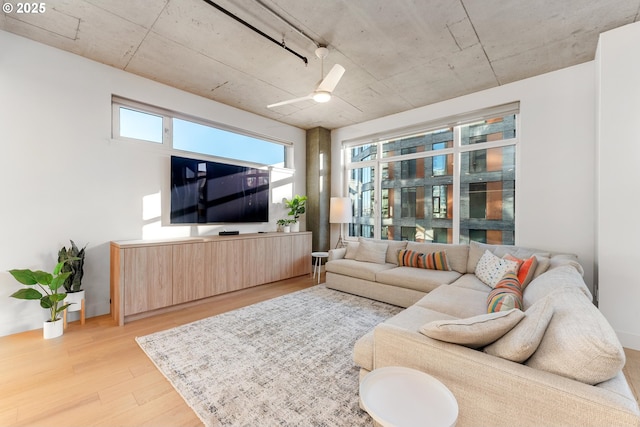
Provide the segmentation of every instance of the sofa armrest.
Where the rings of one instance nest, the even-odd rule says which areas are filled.
[[[389,366],[405,366],[423,371],[442,381],[456,397],[459,407],[458,426],[489,425],[520,426],[561,425],[599,426],[608,425],[640,426],[640,410],[628,386],[615,391],[589,385],[483,353],[466,347],[431,339],[419,333],[383,323],[374,329],[374,368]]]
[[[346,253],[346,248],[339,248],[335,249],[330,249],[329,252],[328,261],[334,260],[337,259],[342,259],[345,257]]]

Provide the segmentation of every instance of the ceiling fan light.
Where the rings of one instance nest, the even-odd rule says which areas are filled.
[[[323,103],[328,102],[331,98],[331,93],[326,91],[318,91],[313,94],[313,100],[319,103]]]

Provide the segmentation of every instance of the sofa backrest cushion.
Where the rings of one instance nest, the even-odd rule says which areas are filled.
[[[493,343],[484,348],[484,352],[505,359],[518,363],[522,363],[528,359],[537,349],[551,320],[554,311],[553,302],[550,296],[547,297],[537,302],[524,312],[525,316],[515,327]]]
[[[578,287],[560,289],[549,294],[554,307],[554,313],[537,349],[525,364],[531,367],[563,376],[592,385],[611,379],[618,374],[625,364],[625,356],[624,351],[614,331],[600,312]]]
[[[384,240],[376,239],[369,239],[361,237],[358,239],[359,243],[365,242],[369,242],[386,244],[387,246],[385,262],[387,263],[398,264],[398,252],[403,249],[407,248],[407,241]]]
[[[466,273],[467,259],[469,251],[469,246],[461,244],[424,243],[418,242],[407,242],[406,249],[427,254],[436,252],[445,251],[449,267],[454,271],[464,274]]]
[[[533,304],[542,299],[552,292],[562,288],[578,288],[587,297],[590,302],[593,298],[591,293],[587,287],[582,276],[573,266],[566,265],[549,270],[531,281],[528,286],[524,289],[523,296],[524,309],[528,310]]]
[[[445,320],[439,320],[430,322],[423,325],[419,330],[423,334],[434,339],[462,345],[472,348],[477,348],[482,347],[497,340],[514,327],[524,317],[524,313],[516,308],[508,311],[484,314],[463,319]]]
[[[386,260],[386,256],[388,245],[385,243],[369,241],[362,241],[359,245],[356,255],[355,260],[358,261],[370,262],[378,264],[385,264]]]

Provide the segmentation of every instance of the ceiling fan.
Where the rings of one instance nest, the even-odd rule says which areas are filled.
[[[331,99],[332,93],[342,77],[345,71],[344,67],[338,64],[335,64],[324,79],[322,79],[315,90],[307,96],[288,100],[268,105],[267,108],[271,108],[312,99],[319,103],[327,102]],[[329,52],[327,48],[323,46],[321,46],[316,49],[315,54],[322,61],[321,78],[324,74],[323,70],[324,60]]]

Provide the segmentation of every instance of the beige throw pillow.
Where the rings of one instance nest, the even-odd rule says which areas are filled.
[[[346,252],[344,258],[345,259],[355,259],[356,257],[359,246],[359,242],[348,242],[346,248]]]
[[[464,319],[446,320],[441,320],[430,322],[422,326],[419,330],[422,334],[434,339],[462,345],[473,348],[477,348],[485,346],[497,340],[509,331],[523,319],[524,313],[517,309],[480,315]]]
[[[548,297],[539,301],[524,312],[524,318],[512,329],[503,336],[493,343],[484,348],[484,352],[498,357],[516,362],[521,363],[528,359],[536,350],[540,343],[554,312],[552,300]]]
[[[387,248],[389,246],[385,243],[376,243],[368,241],[361,241],[359,244],[355,259],[359,261],[369,262],[381,264],[385,264]]]

